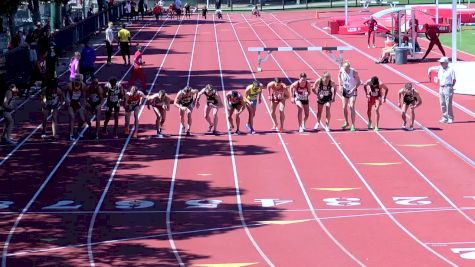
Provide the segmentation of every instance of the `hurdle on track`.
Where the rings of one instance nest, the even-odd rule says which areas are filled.
[[[327,46],[319,47],[311,46],[309,47],[249,47],[248,50],[250,52],[257,52],[258,55],[257,62],[258,60],[257,69],[258,72],[262,71],[262,64],[266,62],[274,51],[284,52],[297,51],[314,51],[327,52],[333,60],[341,66],[343,62],[343,52],[354,49],[349,46],[333,46],[325,47]],[[339,51],[339,57],[337,58],[333,53],[333,51]],[[263,52],[268,52],[264,57],[260,54]]]

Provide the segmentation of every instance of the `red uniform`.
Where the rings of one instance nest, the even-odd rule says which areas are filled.
[[[370,45],[370,38],[373,33],[373,46],[375,42],[375,35],[374,31],[375,31],[378,24],[376,20],[373,18],[371,18],[365,22],[363,23],[367,25],[368,25],[368,45]]]
[[[138,78],[141,82],[142,88],[145,89],[146,87],[145,77],[144,72],[142,67],[143,63],[142,58],[142,54],[140,50],[139,50],[134,53],[135,60],[134,58],[134,63],[131,75],[129,82],[129,85],[134,85],[136,79]]]
[[[437,45],[443,56],[445,56],[445,52],[440,41],[438,37],[438,32],[436,28],[432,26],[433,27],[426,27],[426,31],[425,34],[428,40],[429,38],[430,42],[426,52],[422,59],[425,59],[426,57],[432,49],[434,45]]]
[[[370,96],[368,100],[368,106],[372,106],[376,104],[376,101],[380,101],[381,99],[381,91],[379,86],[375,87],[377,86],[370,85],[370,89],[369,94]]]

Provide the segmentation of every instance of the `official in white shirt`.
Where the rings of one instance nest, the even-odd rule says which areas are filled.
[[[452,123],[454,118],[453,113],[452,103],[454,90],[453,88],[456,82],[456,78],[454,69],[449,66],[449,60],[446,56],[439,59],[441,66],[438,71],[438,79],[440,88],[439,93],[441,110],[442,114],[441,123]]]
[[[114,39],[113,24],[113,22],[109,22],[108,25],[108,27],[105,32],[105,40],[107,51],[107,64],[112,64],[112,56]]]

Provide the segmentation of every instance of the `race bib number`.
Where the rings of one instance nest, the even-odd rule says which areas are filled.
[[[379,91],[371,91],[370,95],[374,97],[380,96],[379,95]]]
[[[297,100],[308,100],[308,93],[306,92],[302,94],[297,94]]]
[[[118,102],[119,98],[118,95],[114,95],[110,96],[110,102]]]
[[[81,96],[81,92],[79,91],[74,91],[72,95],[72,100],[79,100]]]
[[[90,100],[95,103],[99,101],[99,96],[98,98],[97,94],[94,94],[90,95]]]

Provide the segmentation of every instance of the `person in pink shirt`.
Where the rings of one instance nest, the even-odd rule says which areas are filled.
[[[146,89],[146,85],[144,72],[142,67],[145,63],[142,58],[143,52],[143,47],[139,45],[137,45],[137,50],[134,55],[134,63],[132,71],[128,85],[133,86],[137,77],[140,81],[142,86],[143,91],[144,90]]]
[[[76,75],[80,73],[79,70],[79,63],[81,55],[79,52],[75,52],[73,57],[72,57],[69,65],[70,77],[70,81],[72,81],[75,79]]]

